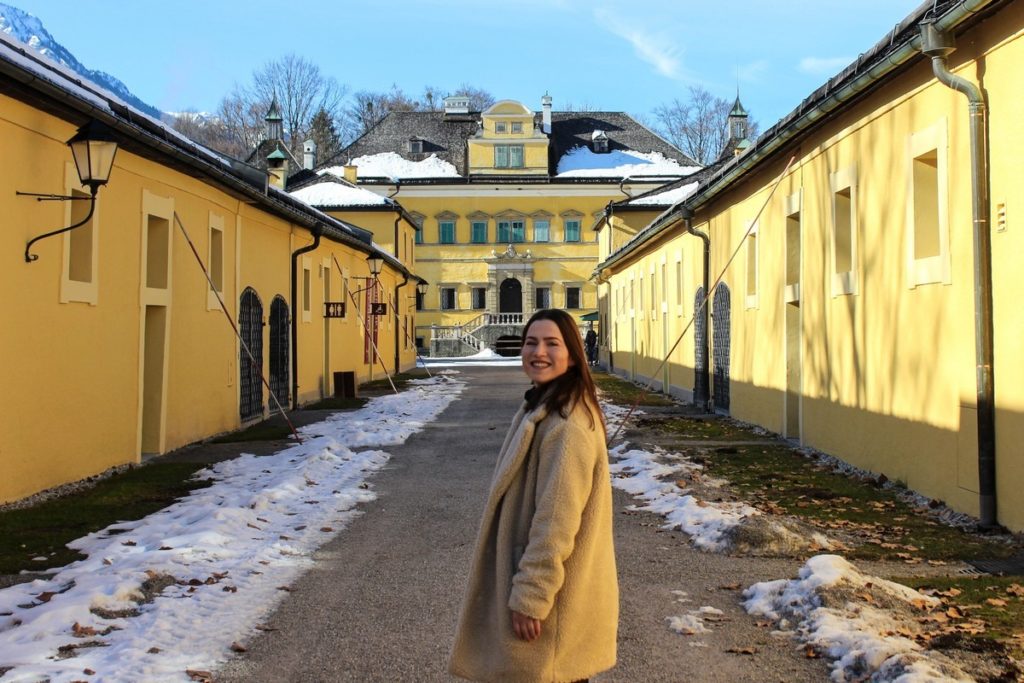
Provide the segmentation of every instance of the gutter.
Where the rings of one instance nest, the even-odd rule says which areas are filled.
[[[314,238],[312,243],[293,252],[291,258],[291,360],[292,382],[292,410],[296,409],[298,405],[298,345],[297,341],[298,324],[297,319],[298,311],[297,272],[299,256],[317,249],[320,243],[321,235],[321,230],[316,227],[311,231]]]
[[[998,526],[997,517],[995,452],[994,333],[992,294],[991,249],[988,181],[986,107],[984,94],[976,84],[949,71],[945,58],[956,49],[952,37],[937,27],[937,22],[926,18],[920,25],[922,43],[921,51],[932,59],[933,73],[942,84],[965,95],[968,102],[971,163],[972,219],[974,269],[976,394],[980,524],[982,528],[991,529]]]

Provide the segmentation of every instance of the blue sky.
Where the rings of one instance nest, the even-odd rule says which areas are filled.
[[[742,102],[764,129],[796,107],[805,96],[885,35],[921,0],[740,0],[712,2],[685,0],[299,0],[284,2],[224,0],[176,0],[170,3],[147,0],[6,0],[41,19],[53,36],[89,67],[107,71],[123,80],[137,96],[165,111],[212,110],[236,82],[247,82],[253,70],[268,60],[295,51],[353,90],[384,90],[395,84],[417,97],[426,84],[450,90],[465,82],[486,89],[499,99],[517,99],[537,110],[545,90],[552,94],[556,111],[570,104],[647,115],[661,103],[685,97],[687,86],[695,83],[730,101],[739,85]]]

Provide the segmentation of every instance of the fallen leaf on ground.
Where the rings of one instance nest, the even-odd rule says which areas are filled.
[[[727,648],[725,652],[743,655],[752,655],[756,653],[757,649],[753,647],[736,647],[732,648]]]
[[[212,673],[208,671],[187,669],[185,673],[191,680],[203,683],[213,683],[213,678]]]
[[[234,652],[239,653],[243,653],[247,651],[247,648],[242,645],[236,641],[235,641],[230,645],[230,649]]]

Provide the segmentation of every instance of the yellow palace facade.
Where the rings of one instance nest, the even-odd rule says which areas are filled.
[[[1024,326],[1019,297],[1024,234],[1015,223],[1024,142],[1019,123],[1024,117],[1018,77],[1024,64],[1024,5],[981,0],[954,4],[936,17],[922,8],[723,167],[690,196],[659,213],[633,209],[606,215],[613,236],[602,242],[600,307],[611,323],[603,352],[616,371],[682,396],[709,400],[712,407],[904,484],[922,494],[980,518],[982,524],[1024,529],[1024,455],[1024,364],[1018,354]],[[694,315],[704,297],[703,234],[710,244],[710,286],[722,275],[707,304],[709,315]],[[661,371],[657,367],[685,328],[682,342]]]

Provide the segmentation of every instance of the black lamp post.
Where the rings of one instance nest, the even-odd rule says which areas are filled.
[[[378,277],[383,267],[384,259],[376,254],[371,254],[366,258],[370,272],[374,279]]]
[[[26,262],[36,261],[39,257],[30,253],[31,246],[39,240],[75,229],[87,223],[92,217],[99,188],[108,182],[118,145],[110,129],[100,122],[93,120],[81,127],[75,135],[67,143],[71,150],[81,184],[90,188],[89,197],[18,192],[18,195],[37,197],[37,201],[49,201],[90,200],[90,205],[87,214],[83,220],[70,226],[37,236],[27,243],[25,253]]]

